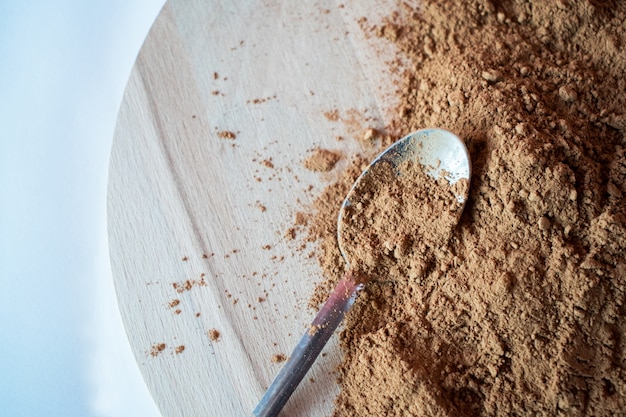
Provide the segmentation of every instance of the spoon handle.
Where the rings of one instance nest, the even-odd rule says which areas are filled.
[[[362,288],[362,284],[357,284],[351,274],[346,273],[337,285],[312,322],[310,327],[304,334],[292,352],[290,357],[271,384],[253,412],[254,417],[276,417],[310,368],[319,354],[342,320],[345,314],[353,304],[358,291]]]

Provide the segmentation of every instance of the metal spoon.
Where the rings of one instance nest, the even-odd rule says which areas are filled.
[[[312,322],[310,328],[302,337],[294,349],[289,359],[271,384],[253,412],[255,417],[274,417],[278,415],[319,354],[354,302],[358,293],[363,285],[348,271],[339,282]],[[427,174],[436,179],[444,177],[451,185],[462,179],[470,179],[470,161],[468,152],[463,142],[451,132],[441,129],[425,129],[413,133],[396,142],[380,154],[358,178],[343,203],[338,218],[338,242],[341,253],[346,259],[341,233],[343,225],[342,218],[345,208],[351,205],[350,201],[354,198],[355,186],[363,181],[368,181],[370,177],[370,168],[383,160],[396,166],[407,160],[413,160],[425,168]],[[468,186],[462,195],[456,195],[457,200],[463,205],[467,199]]]

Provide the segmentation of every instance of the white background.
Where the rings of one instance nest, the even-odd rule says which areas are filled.
[[[109,155],[116,116],[130,71],[142,43],[165,0],[106,1],[84,0],[0,0],[0,395],[0,414],[13,417],[158,416],[158,412],[142,380],[126,339],[117,307],[109,267],[106,228],[106,187]]]

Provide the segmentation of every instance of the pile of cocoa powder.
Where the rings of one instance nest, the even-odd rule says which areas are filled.
[[[469,199],[450,239],[423,252],[419,274],[394,274],[368,283],[347,317],[340,341],[344,358],[338,372],[341,392],[336,401],[335,417],[362,416],[612,416],[626,413],[626,324],[625,317],[626,265],[626,137],[626,53],[626,3],[594,0],[530,2],[521,0],[444,2],[424,0],[411,5],[406,2],[381,25],[361,19],[363,31],[386,39],[400,50],[397,59],[399,104],[395,120],[380,133],[383,147],[414,130],[437,125],[459,134],[469,149],[473,167]],[[336,242],[336,214],[353,181],[373,155],[366,150],[354,157],[338,182],[329,186],[317,199],[309,237],[319,243],[319,261],[326,275],[312,302],[320,302],[345,270]]]

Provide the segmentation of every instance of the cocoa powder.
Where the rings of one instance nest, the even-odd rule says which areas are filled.
[[[425,1],[411,5],[406,2],[382,24],[370,24],[366,17],[360,21],[366,33],[385,38],[399,50],[397,60],[389,65],[398,68],[398,106],[395,119],[379,134],[383,146],[415,130],[431,126],[444,127],[460,135],[470,150],[473,171],[469,198],[458,225],[445,245],[432,244],[428,251],[407,251],[421,266],[412,274],[398,269],[387,278],[370,281],[347,316],[341,338],[343,361],[338,370],[341,391],[336,401],[335,417],[362,416],[556,416],[603,416],[626,415],[626,351],[625,347],[626,233],[626,116],[626,66],[625,41],[626,2],[582,1],[531,2],[522,0],[445,2]],[[316,201],[314,215],[309,224],[310,239],[319,243],[319,260],[327,278],[318,288],[311,302],[317,305],[345,271],[345,265],[336,243],[336,214],[352,183],[373,155],[373,150],[364,148],[363,153],[354,157],[338,181],[325,189]],[[389,229],[399,226],[390,219]]]
[[[338,160],[342,157],[340,154],[334,151],[329,150],[320,148],[315,148],[312,153],[304,162],[304,166],[308,169],[315,172],[327,172],[333,169]]]
[[[461,180],[452,185],[442,176],[433,177],[427,173],[427,168],[409,159],[395,164],[382,159],[369,167],[364,175],[360,177],[348,196],[349,202],[342,208],[339,229],[339,244],[353,274],[364,280],[385,280],[403,276],[414,277],[421,275],[425,266],[422,261],[433,248],[439,248],[447,243],[460,216],[463,204],[456,198],[467,190],[467,180]]]

